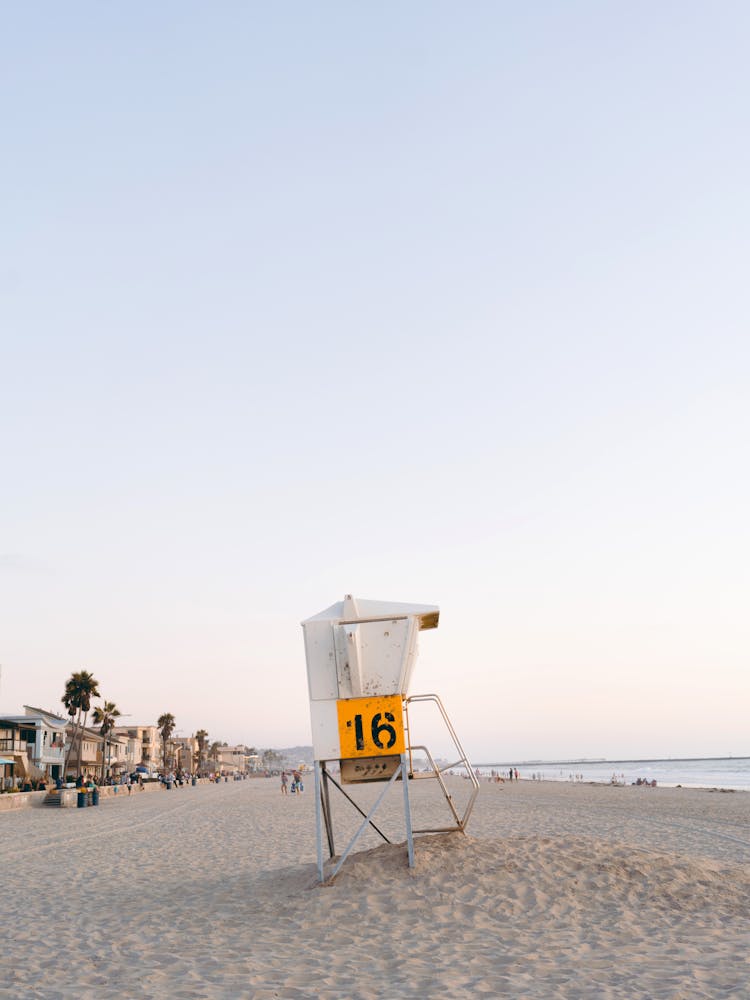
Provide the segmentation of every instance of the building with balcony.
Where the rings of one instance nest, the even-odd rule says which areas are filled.
[[[135,764],[131,763],[128,754],[128,740],[110,731],[103,739],[100,754],[100,772],[107,781],[117,782],[121,776],[134,770]]]
[[[121,726],[115,726],[112,732],[113,737],[120,741],[124,746],[123,756],[127,761],[129,770],[133,770],[134,768],[142,763],[142,759],[143,743],[139,727]]]
[[[67,745],[69,751],[68,756],[67,777],[79,774],[86,778],[101,779],[102,766],[105,740],[98,731],[82,727],[76,727],[68,722],[67,731],[68,736]]]
[[[193,736],[170,737],[167,743],[169,768],[177,772],[181,771],[190,774],[197,772],[199,765],[199,748],[197,739]]]
[[[0,758],[5,762],[1,765],[3,779],[40,780],[51,782],[58,778],[62,778],[65,755],[65,739],[67,720],[48,711],[24,705],[24,715],[13,715],[0,717]]]
[[[230,773],[235,772],[244,773],[249,771],[249,757],[246,746],[222,746],[217,749],[216,756],[220,769],[222,773]]]
[[[15,717],[0,718],[0,790],[5,791],[12,790],[22,780],[27,777],[28,758],[26,741],[21,739],[20,730],[20,724]]]
[[[132,769],[139,765],[145,766],[152,770],[158,770],[162,765],[162,744],[158,728],[154,725],[125,725],[113,727],[113,734],[120,739],[126,741],[126,756],[129,768]]]

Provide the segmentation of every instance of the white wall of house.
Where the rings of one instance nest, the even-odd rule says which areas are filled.
[[[35,773],[34,769],[45,774],[49,778],[62,777],[66,722],[62,718],[24,706],[25,714],[21,716],[14,716],[11,721],[17,728],[16,733],[19,749],[22,745],[26,753],[26,763],[31,766],[31,775]],[[27,771],[30,769],[21,764],[21,769]]]

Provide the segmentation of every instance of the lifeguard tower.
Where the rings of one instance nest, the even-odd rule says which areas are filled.
[[[390,787],[402,780],[405,833],[410,868],[414,865],[413,834],[464,831],[480,786],[437,694],[409,695],[410,680],[417,657],[417,633],[438,627],[439,609],[435,606],[356,599],[349,595],[339,602],[303,622],[313,742],[318,870],[320,881],[324,882],[323,833],[325,829],[330,860],[336,858],[329,786],[333,785],[364,819],[327,878],[334,878],[368,825],[388,843],[388,838],[372,820]],[[438,767],[426,746],[413,744],[409,722],[409,704],[428,701],[436,704],[459,757],[450,764]],[[428,777],[437,780],[455,821],[448,827],[412,830],[408,780]],[[445,770],[462,767],[472,783],[469,800],[461,816],[443,778]],[[365,812],[343,786],[384,781],[386,785],[369,811]],[[429,763],[429,769],[414,772],[414,750],[421,751]],[[332,774],[329,765],[336,762],[340,781]]]

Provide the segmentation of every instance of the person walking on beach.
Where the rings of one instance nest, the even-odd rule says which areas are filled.
[[[513,779],[514,773],[513,771],[513,768],[510,768],[509,771],[509,779],[512,783]]]
[[[281,792],[284,796],[288,794],[288,777],[285,771],[281,771]]]

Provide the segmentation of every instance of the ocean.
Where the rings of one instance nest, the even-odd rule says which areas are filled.
[[[650,782],[656,779],[657,785],[750,790],[750,757],[724,758],[615,760],[534,761],[530,762],[512,761],[475,765],[483,776],[489,776],[492,770],[506,775],[511,766],[518,769],[521,778],[528,779],[534,776],[542,780],[599,782],[610,783],[613,779],[620,784],[635,784],[639,778]]]

